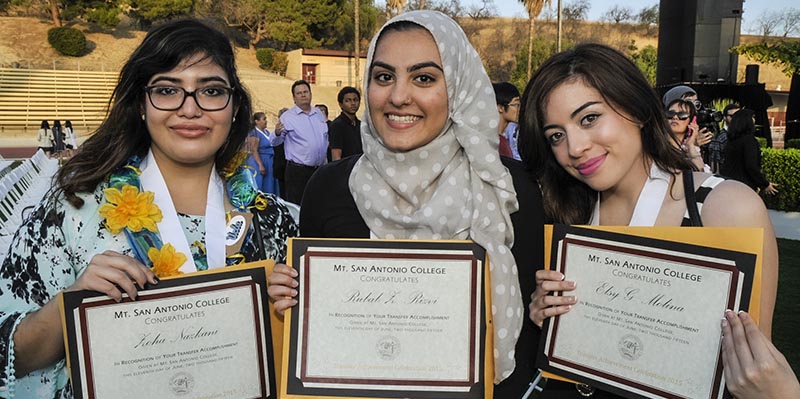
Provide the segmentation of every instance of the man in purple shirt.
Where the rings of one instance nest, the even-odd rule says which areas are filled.
[[[287,164],[285,172],[286,200],[298,204],[302,202],[303,192],[308,181],[317,168],[326,162],[328,143],[328,126],[322,113],[315,107],[311,106],[312,96],[309,83],[303,80],[298,80],[292,86],[292,92],[295,105],[283,114],[280,119],[283,125],[284,145]]]

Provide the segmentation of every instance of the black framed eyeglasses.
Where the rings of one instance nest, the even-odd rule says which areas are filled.
[[[197,89],[191,92],[187,91],[183,88],[175,86],[161,85],[153,85],[144,88],[153,107],[159,110],[166,111],[174,111],[180,109],[185,102],[187,97],[192,97],[200,109],[206,111],[218,111],[226,108],[230,101],[234,88],[223,86],[209,86]]]
[[[665,112],[665,115],[667,119],[672,119],[676,117],[680,120],[685,120],[689,119],[690,115],[689,112],[669,110]]]

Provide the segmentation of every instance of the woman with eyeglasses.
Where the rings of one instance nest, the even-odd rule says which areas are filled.
[[[253,187],[252,170],[241,165],[247,153],[238,153],[250,128],[251,102],[237,75],[231,43],[223,33],[192,19],[163,24],[150,32],[122,68],[106,120],[74,156],[59,171],[53,188],[22,224],[13,239],[10,252],[0,268],[0,397],[59,398],[73,397],[67,382],[61,324],[56,296],[61,291],[89,290],[103,293],[119,302],[125,294],[135,300],[139,289],[158,283],[158,277],[187,273],[259,259],[285,260],[285,241],[298,230],[285,204],[273,195],[260,193]],[[229,216],[238,212],[254,216],[244,228],[247,233],[241,246],[226,246],[225,233],[239,226],[228,225]]]
[[[676,99],[667,104],[667,109],[665,115],[669,125],[679,144],[679,148],[685,153],[696,170],[711,172],[710,167],[704,164],[701,152],[700,147],[710,142],[714,135],[705,128],[699,129],[696,120],[696,108],[691,101]]]
[[[603,45],[585,44],[555,55],[545,62],[531,79],[524,93],[520,119],[521,156],[540,179],[546,220],[566,224],[612,226],[697,226],[762,228],[764,236],[759,327],[768,339],[771,331],[778,276],[778,255],[775,234],[762,200],[743,184],[692,170],[692,165],[675,144],[675,135],[681,130],[669,125],[687,126],[692,110],[681,103],[672,104],[670,124],[664,119],[663,106],[638,68],[624,54]],[[546,318],[565,314],[582,299],[570,293],[575,290],[574,279],[555,270],[536,271],[536,287],[530,307],[530,318],[540,327]],[[590,387],[547,383],[543,398],[563,398],[587,396],[595,391]],[[690,209],[697,209],[698,218],[691,215]],[[692,192],[684,191],[684,184],[691,188]],[[549,295],[561,290],[564,295]],[[593,397],[610,397],[603,393]]]

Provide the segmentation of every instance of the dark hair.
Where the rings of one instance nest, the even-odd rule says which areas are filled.
[[[61,128],[61,124],[59,120],[54,120],[53,125],[53,129],[58,128],[60,129]]]
[[[674,137],[664,117],[663,105],[640,71],[625,55],[607,46],[596,44],[582,44],[556,55],[545,61],[529,82],[524,92],[521,106],[519,143],[522,159],[539,178],[543,192],[546,217],[558,223],[580,224],[589,222],[598,193],[584,183],[571,176],[556,161],[551,147],[544,134],[545,110],[551,93],[563,83],[580,81],[598,91],[611,108],[642,126],[640,132],[645,161],[652,160],[662,169],[672,173],[692,168],[676,145]]]
[[[733,102],[735,103],[731,103],[725,106],[723,110],[723,116],[727,116],[729,111],[735,109],[741,109],[741,106],[737,103]]]
[[[324,112],[326,119],[329,115],[329,110],[327,106],[328,105],[323,104],[319,103],[321,104],[315,104],[314,107],[319,109],[323,114]]]
[[[311,92],[311,88],[309,83],[306,81],[301,79],[294,82],[291,87],[291,91],[292,95],[294,95],[294,91],[297,86],[304,85],[308,87],[309,92]]]
[[[267,116],[266,115],[264,112],[257,112],[253,114],[253,122],[254,122],[263,118]]]
[[[728,132],[727,132],[729,140],[733,140],[742,136],[754,134],[756,128],[753,119],[755,114],[753,110],[747,109],[741,109],[733,115],[731,122],[728,125]]]
[[[361,99],[361,94],[355,87],[347,86],[340,90],[337,96],[338,103],[343,103],[345,95],[353,93],[356,94],[359,100]]]
[[[80,207],[84,203],[76,194],[82,192],[91,192],[102,181],[134,155],[144,156],[150,147],[151,139],[145,122],[141,117],[145,106],[146,96],[144,88],[154,74],[172,70],[182,62],[200,54],[204,55],[202,60],[210,60],[224,70],[233,88],[232,103],[234,110],[234,119],[226,142],[217,152],[215,159],[217,171],[221,171],[237,154],[250,128],[251,104],[249,94],[240,82],[230,41],[223,33],[197,20],[189,19],[168,22],[151,30],[132,54],[121,70],[118,82],[109,101],[110,108],[105,119],[97,130],[82,146],[82,150],[68,161],[58,172],[56,182],[58,188],[73,206]]]
[[[497,105],[502,105],[507,112],[509,103],[515,98],[520,96],[519,90],[512,84],[508,82],[502,82],[498,83],[493,83],[492,85],[493,87]]]
[[[70,120],[66,120],[64,125],[66,128],[70,128],[70,129],[72,128],[72,124]]]
[[[50,127],[49,122],[46,120],[42,120],[41,125],[40,123],[40,128],[43,129],[49,129]]]

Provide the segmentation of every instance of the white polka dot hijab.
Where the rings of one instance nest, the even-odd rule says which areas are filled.
[[[430,32],[439,48],[446,82],[449,117],[441,134],[425,146],[406,152],[393,152],[384,146],[370,117],[368,93],[369,71],[364,80],[365,108],[361,132],[365,152],[355,166],[349,180],[349,186],[359,211],[373,234],[383,239],[471,239],[486,249],[490,258],[494,328],[495,383],[500,382],[512,373],[515,367],[514,348],[522,326],[523,311],[515,260],[510,250],[514,240],[510,214],[519,209],[510,174],[499,159],[498,115],[492,86],[477,53],[458,24],[442,13],[422,10],[402,14],[390,20],[372,40],[367,57],[367,72],[374,58],[377,39],[387,26],[398,21],[412,21]],[[408,51],[413,51],[413,45],[409,44]]]

